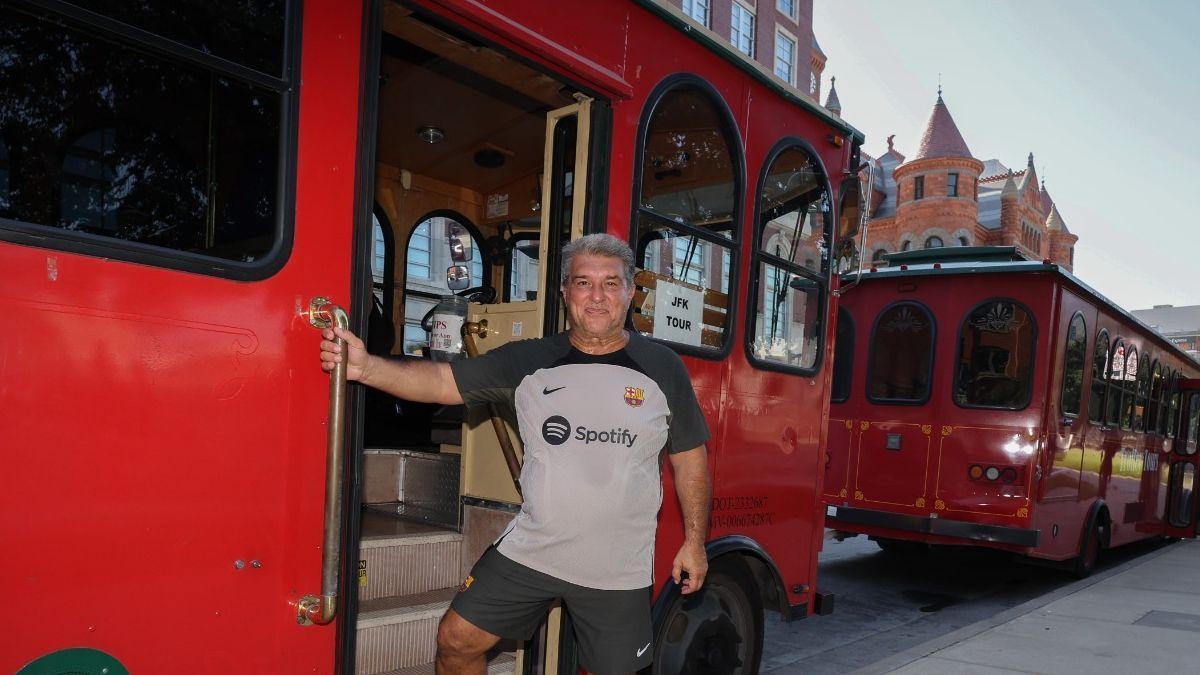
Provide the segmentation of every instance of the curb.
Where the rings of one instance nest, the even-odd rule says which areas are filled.
[[[974,637],[990,629],[1020,617],[1058,600],[1072,595],[1175,550],[1184,542],[1175,542],[1125,562],[1115,567],[1074,582],[1049,593],[1006,610],[988,619],[984,619],[876,662],[853,671],[850,675],[879,675],[899,669],[936,652]]]

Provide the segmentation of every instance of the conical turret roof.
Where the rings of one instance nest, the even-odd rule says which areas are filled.
[[[1063,220],[1057,209],[1057,205],[1052,205],[1051,209],[1046,221],[1047,230],[1052,231],[1056,230],[1063,231],[1068,231]]]
[[[824,106],[828,110],[836,115],[840,116],[842,109],[836,90],[836,77],[831,77],[830,88],[828,96]]]
[[[917,153],[910,161],[933,158],[948,157],[973,157],[956,125],[939,91],[939,95],[928,120]]]

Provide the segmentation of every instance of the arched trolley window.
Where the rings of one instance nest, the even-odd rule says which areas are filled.
[[[1106,377],[1108,371],[1110,342],[1108,332],[1100,329],[1096,336],[1093,352],[1093,362],[1089,404],[1089,421],[1099,424],[1104,424]]]
[[[883,404],[917,405],[925,403],[930,395],[934,357],[933,349],[937,326],[929,310],[919,303],[904,301],[886,307],[877,317],[871,335],[866,394],[870,401]]]
[[[1125,377],[1126,351],[1123,341],[1120,337],[1113,339],[1112,347],[1109,356],[1109,362],[1107,373],[1106,407],[1105,422],[1107,426],[1116,427],[1120,421],[1120,413],[1122,408],[1123,384]]]
[[[686,353],[716,358],[728,352],[732,330],[729,319],[735,312],[736,251],[739,244],[738,216],[742,191],[743,164],[741,143],[729,109],[716,91],[706,81],[691,75],[678,75],[663,82],[649,98],[640,129],[640,151],[635,187],[638,198],[633,211],[632,238],[638,270],[631,319],[635,329]]]
[[[1009,298],[999,298],[986,301],[969,312],[960,326],[958,356],[955,369],[954,401],[960,406],[1005,409],[1021,409],[1027,405],[1031,395],[1036,339],[1036,324],[1031,313],[1021,304]]]
[[[1085,319],[1081,313],[1076,313],[1072,318],[1068,328],[1064,350],[1064,362],[1062,386],[1060,401],[1061,413],[1066,417],[1074,417],[1079,414],[1082,400],[1083,378],[1085,368],[1087,335]]]
[[[849,399],[852,383],[853,362],[855,339],[855,328],[853,320],[849,312],[844,308],[839,308],[835,337],[833,372],[833,377],[831,389],[831,402],[840,403]]]
[[[751,361],[762,367],[811,374],[818,369],[824,334],[824,309],[829,267],[829,244],[832,222],[830,187],[819,160],[799,139],[786,139],[771,152],[759,185],[751,286],[755,312],[747,328],[748,354]]]

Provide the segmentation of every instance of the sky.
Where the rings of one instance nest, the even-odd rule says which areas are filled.
[[[1035,166],[1071,232],[1077,235],[1074,272],[1078,277],[1128,311],[1161,304],[1200,305],[1200,135],[1200,1],[1192,0],[902,0],[814,0],[814,32],[828,58],[823,79],[823,97],[835,75],[843,118],[868,136],[865,150],[875,157],[886,151],[886,136],[895,134],[895,148],[911,158],[936,100],[940,73],[945,102],[975,158],[995,158],[1017,171],[1025,167],[1028,153],[1034,152]]]

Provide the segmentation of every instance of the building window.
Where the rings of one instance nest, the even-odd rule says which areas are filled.
[[[1109,345],[1109,337],[1107,331],[1101,330],[1096,336],[1093,353],[1093,361],[1089,405],[1089,420],[1094,423],[1102,423],[1104,419],[1104,405],[1106,385],[1105,375],[1108,369]]]
[[[784,14],[793,20],[797,20],[796,11],[796,0],[777,0],[777,7],[778,11]]]
[[[966,247],[970,246],[970,240],[965,236],[959,236],[958,238],[959,246]]]
[[[432,265],[431,256],[431,240],[430,231],[432,219],[421,222],[415,229],[410,238],[406,256],[407,272],[407,277],[427,280],[431,278]]]
[[[932,316],[924,306],[913,302],[900,302],[885,308],[877,318],[871,335],[868,365],[867,398],[875,403],[914,404],[922,403],[929,398],[933,360],[933,343],[935,332],[935,324]]]
[[[749,336],[751,357],[756,360],[809,372],[816,368],[824,333],[824,299],[829,260],[828,256],[831,224],[831,204],[826,178],[817,161],[804,149],[792,146],[775,154],[768,167],[759,199],[759,217],[753,267],[755,287],[759,289],[753,334]]]
[[[836,329],[832,384],[831,389],[831,401],[840,403],[847,400],[851,391],[855,332],[853,321],[848,311],[844,308],[839,308]]]
[[[901,251],[909,251],[911,247],[911,243],[913,243],[909,240],[907,240],[901,243]]]
[[[816,95],[818,88],[818,77],[816,72],[810,70],[810,95]]]
[[[918,176],[914,178],[914,200],[919,200],[923,198],[925,190],[924,180],[924,176]]]
[[[1023,408],[1028,402],[1031,391],[1036,329],[1032,316],[1023,306],[1010,299],[998,299],[979,305],[966,316],[960,329],[959,348],[959,362],[955,370],[954,401],[961,406],[1011,409]]]
[[[682,8],[684,13],[692,18],[704,26],[709,27],[710,0],[683,0]]]
[[[1064,354],[1064,365],[1060,404],[1061,411],[1064,416],[1074,417],[1079,414],[1082,396],[1083,375],[1086,358],[1086,330],[1085,319],[1081,313],[1077,313],[1072,317],[1067,333]]]
[[[958,185],[959,173],[949,173],[947,179],[947,196],[952,197],[958,197]]]
[[[873,253],[871,260],[874,263],[884,261],[885,257],[889,252],[885,249],[879,249]]]
[[[634,327],[645,335],[695,350],[717,351],[734,332],[726,314],[736,273],[731,264],[738,244],[737,211],[742,159],[737,153],[737,130],[718,102],[718,95],[700,81],[688,80],[647,101],[650,111],[639,159],[638,206],[634,231],[635,259],[640,271],[636,283],[650,298],[666,298],[665,294],[648,292],[669,283],[683,293],[700,292],[702,322],[693,322],[688,329],[674,328],[664,317],[656,318],[655,301],[635,303],[632,319]]]
[[[735,0],[731,5],[731,42],[739,51],[752,58],[754,57],[755,26],[755,15],[752,11]]]
[[[796,40],[778,31],[775,36],[775,48],[774,73],[789,84],[794,84],[794,78],[796,51]]]
[[[931,236],[925,241],[924,248],[927,249],[939,248],[944,247],[944,242],[940,237],[936,236]]]

